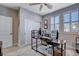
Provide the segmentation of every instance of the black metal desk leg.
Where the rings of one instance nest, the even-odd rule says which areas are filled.
[[[36,52],[38,48],[38,46],[37,37],[36,39]]]
[[[66,43],[63,45],[65,45],[64,47],[65,51],[64,54],[66,57]]]
[[[61,56],[63,56],[63,44],[61,44]]]
[[[52,46],[53,54],[54,57],[54,46]]]
[[[31,39],[31,48],[34,48],[32,47],[33,43],[32,38]]]

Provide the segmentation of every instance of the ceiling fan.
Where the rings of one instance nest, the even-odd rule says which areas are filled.
[[[52,5],[51,5],[47,3],[31,3],[29,4],[30,6],[35,5],[40,5],[39,10],[41,11],[43,7],[44,6],[45,6],[49,9],[52,9]]]

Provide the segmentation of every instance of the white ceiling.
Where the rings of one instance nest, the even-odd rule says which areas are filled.
[[[36,13],[40,15],[44,15],[55,11],[60,9],[63,8],[67,7],[75,3],[49,3],[54,7],[51,9],[46,8],[48,7],[43,7],[42,11],[39,11],[39,6],[41,5],[35,5],[31,6],[27,3],[2,3],[1,5],[5,6],[9,8],[11,8],[17,10],[21,7],[31,11]]]

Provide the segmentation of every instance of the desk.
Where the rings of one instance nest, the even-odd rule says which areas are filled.
[[[63,47],[64,43],[66,45],[66,44],[65,40],[63,44],[61,41],[60,39],[60,41],[54,40],[48,37],[42,36],[44,37],[39,38],[42,40],[48,42],[46,43],[52,45],[53,55],[54,57],[54,47],[61,45],[61,57],[63,54]],[[64,47],[66,48],[66,46]]]
[[[55,47],[61,45],[62,49],[61,47],[61,57],[63,54],[62,55],[63,50],[63,46],[64,44],[59,41],[55,40],[52,39],[52,38],[44,36],[40,36],[42,37],[35,37],[37,38],[33,37],[36,41],[35,46],[35,50],[32,45],[33,45],[33,42],[31,46],[33,47],[32,48],[32,49],[40,53],[41,53],[41,54],[46,56],[46,54],[45,54],[40,51],[39,51],[38,47],[39,48],[38,44],[38,40],[42,40],[46,42],[47,44],[52,46],[52,48],[53,54],[51,55],[55,56],[54,50],[55,52]],[[31,39],[31,43],[32,41],[34,39]]]

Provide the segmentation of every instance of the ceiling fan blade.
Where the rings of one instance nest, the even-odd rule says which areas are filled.
[[[45,3],[45,7],[46,6],[50,9],[52,9],[52,5]]]
[[[39,11],[40,10],[41,11],[43,6],[41,3]]]
[[[37,5],[42,3],[31,3],[28,5]]]

